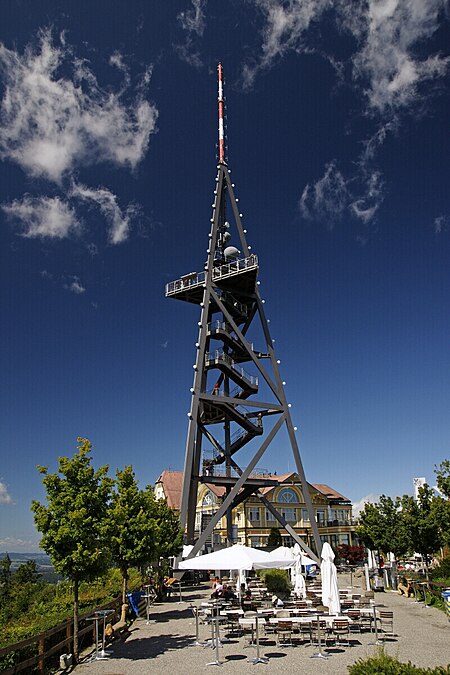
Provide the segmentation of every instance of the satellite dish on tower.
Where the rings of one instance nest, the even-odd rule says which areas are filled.
[[[224,256],[227,261],[230,261],[238,259],[240,255],[240,251],[235,247],[233,246],[229,246],[225,248],[224,252]]]

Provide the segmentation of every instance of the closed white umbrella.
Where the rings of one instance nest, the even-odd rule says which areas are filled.
[[[299,545],[296,543],[293,548],[293,552],[295,560],[295,566],[293,569],[293,590],[295,595],[303,599],[306,597],[306,587],[305,580],[302,573],[302,553]]]
[[[322,558],[321,567],[322,589],[322,604],[328,608],[330,614],[339,614],[341,610],[337,580],[337,571],[333,561],[334,561],[335,555],[331,547],[328,542],[325,542],[322,547],[321,558]]]

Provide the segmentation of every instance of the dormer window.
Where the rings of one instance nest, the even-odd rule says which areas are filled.
[[[211,491],[208,491],[203,498],[202,502],[202,506],[207,506],[207,507],[212,505],[214,500]]]
[[[299,503],[299,498],[295,490],[291,488],[282,488],[278,494],[277,501],[280,503],[288,503],[290,504],[295,503]]]

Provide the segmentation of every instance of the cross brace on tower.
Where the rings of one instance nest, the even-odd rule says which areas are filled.
[[[212,535],[213,530],[222,517],[226,517],[228,543],[232,542],[232,511],[251,494],[256,496],[308,555],[319,562],[321,543],[314,511],[280,374],[258,281],[258,258],[248,246],[225,155],[223,84],[222,65],[218,65],[219,153],[207,258],[203,272],[188,274],[166,285],[166,296],[200,305],[201,309],[194,376],[186,446],[180,517],[181,526],[186,530],[186,543],[194,545],[188,557],[195,556]],[[283,426],[286,427],[312,530],[316,551],[312,551],[262,492],[263,488],[278,485],[275,480],[255,475],[256,466]],[[221,486],[225,489],[224,501],[195,541],[195,521],[199,483]],[[255,448],[255,442],[258,447],[244,469],[237,460],[238,452]],[[241,250],[231,245],[232,227],[229,221],[233,222]],[[261,341],[256,346],[252,336]],[[260,400],[262,393],[269,401]]]

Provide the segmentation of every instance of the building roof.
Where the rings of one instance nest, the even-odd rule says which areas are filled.
[[[176,509],[180,509],[183,476],[183,472],[178,471],[164,470],[155,483],[162,483],[168,506]],[[326,484],[309,484],[328,499],[350,502],[347,498]],[[286,482],[294,477],[298,479],[297,473],[293,472],[281,475],[270,475],[266,477],[277,481],[281,484]],[[209,483],[208,488],[218,497],[222,497],[225,493],[225,488],[221,486],[216,486]],[[265,487],[260,490],[263,495],[270,493],[275,488],[271,487]]]
[[[329,499],[342,501],[349,502],[351,501],[340,493],[335,490],[329,486],[325,484],[313,484],[311,485]]]

